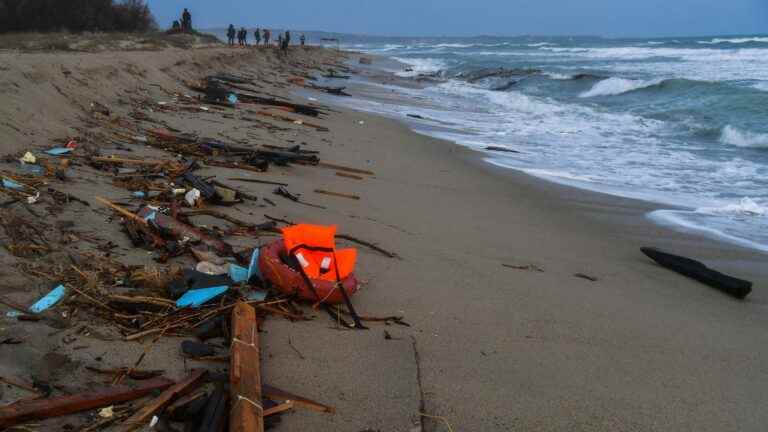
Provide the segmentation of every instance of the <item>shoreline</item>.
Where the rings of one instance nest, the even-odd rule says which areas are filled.
[[[433,127],[419,124],[417,120],[395,115],[372,112],[376,115],[380,115],[401,122],[415,133],[439,140],[471,150],[492,170],[510,171],[561,187],[560,197],[566,197],[574,190],[586,194],[583,201],[594,201],[587,195],[592,194],[603,197],[600,201],[609,201],[615,198],[617,207],[624,207],[627,200],[635,203],[634,207],[643,214],[637,216],[657,228],[662,228],[670,232],[670,236],[682,239],[689,237],[702,238],[715,243],[724,249],[734,248],[742,250],[745,254],[752,253],[756,254],[755,265],[762,267],[759,258],[768,256],[768,247],[750,240],[733,236],[703,225],[694,225],[690,222],[673,220],[669,217],[661,217],[659,213],[693,212],[696,208],[653,199],[649,197],[637,196],[630,193],[624,194],[620,191],[613,191],[598,187],[591,187],[528,172],[521,168],[505,166],[492,160],[493,153],[478,147],[472,147],[456,141],[452,138],[445,138],[431,134]],[[357,73],[368,83],[354,83],[349,87],[360,91],[355,96],[365,100],[379,101],[384,95],[372,89],[369,84],[377,84],[392,85],[407,88],[420,88],[425,85],[410,78],[398,76],[386,69],[367,66],[362,72],[354,60],[362,56],[375,58],[380,62],[390,65],[406,65],[393,58],[375,54],[353,52],[355,58],[346,63],[353,68],[358,68]],[[321,100],[350,109],[368,111],[343,103],[339,104],[339,99],[325,97]],[[404,96],[394,97],[404,102],[403,108],[419,103]],[[610,207],[611,203],[605,203],[604,207]],[[440,126],[433,126],[438,131]]]
[[[263,174],[208,166],[199,170],[199,176],[236,177],[289,183],[288,189],[319,209],[273,195],[274,186],[244,182],[236,186],[260,200],[217,209],[235,218],[262,223],[264,214],[299,222],[337,224],[342,232],[363,238],[401,256],[397,260],[349,243],[360,250],[356,273],[364,284],[353,300],[359,313],[371,316],[402,315],[409,325],[371,323],[369,331],[346,331],[309,306],[300,308],[312,320],[296,322],[270,315],[259,328],[264,382],[336,407],[336,415],[297,410],[285,416],[276,430],[405,431],[443,432],[446,424],[428,415],[444,417],[456,431],[535,430],[690,430],[694,431],[759,430],[768,420],[761,397],[768,382],[764,359],[768,356],[768,293],[761,291],[768,277],[754,274],[755,290],[745,301],[736,301],[714,290],[655,265],[637,250],[650,238],[664,239],[721,268],[738,269],[743,251],[719,246],[709,240],[670,233],[636,217],[638,202],[582,192],[507,169],[490,167],[475,150],[413,132],[403,121],[334,106],[327,116],[312,120],[328,132],[267,118],[250,128],[242,117],[250,108],[218,112],[168,112],[151,107],[169,99],[166,89],[184,92],[183,79],[248,68],[264,91],[297,101],[289,77],[338,58],[329,51],[295,50],[288,59],[263,51],[213,50],[94,54],[34,54],[14,57],[13,79],[29,90],[43,77],[57,82],[60,92],[46,90],[25,98],[11,93],[10,105],[30,109],[52,107],[42,114],[47,123],[11,112],[3,120],[33,128],[35,134],[22,136],[11,128],[0,129],[1,137],[18,139],[5,153],[37,150],[76,127],[86,106],[70,108],[59,99],[65,95],[102,101],[125,115],[130,111],[118,101],[138,92],[146,104],[141,111],[152,119],[201,136],[216,136],[245,145],[298,145],[318,152],[322,160],[375,172],[361,179],[338,176],[333,169],[303,165],[275,166]],[[42,323],[20,323],[4,317],[7,333],[26,341],[0,353],[0,375],[28,377],[47,371],[52,382],[64,384],[97,382],[82,365],[130,366],[146,345],[126,342],[112,327],[94,321],[86,324],[115,339],[108,341],[70,331],[60,338]],[[151,251],[134,248],[110,211],[98,207],[93,195],[126,200],[127,193],[91,167],[75,165],[76,177],[66,185],[69,193],[93,203],[90,207],[68,204],[63,213],[50,216],[53,222],[72,220],[112,244],[110,255],[130,264],[155,265]],[[220,372],[219,364],[190,362],[179,357],[180,336],[160,338],[143,360],[143,369],[162,369],[173,379],[183,376],[192,365]],[[41,294],[44,283],[28,274],[5,274],[3,295],[27,305]],[[100,142],[100,150],[134,158],[168,158],[168,153],[140,143]],[[263,244],[275,237],[226,236],[239,248]],[[65,66],[76,79],[86,73],[95,83],[88,87],[60,75]],[[359,200],[317,194],[317,188],[360,196]],[[1,251],[0,258],[11,269],[24,260]],[[136,71],[122,63],[141,59],[146,70]],[[223,222],[201,217],[200,226],[221,226]],[[79,337],[86,348],[68,344],[63,337]],[[50,352],[61,366],[54,368],[42,358]],[[174,264],[194,266],[192,257],[180,257]],[[53,266],[59,254],[38,259]],[[45,421],[51,428],[72,418]],[[17,394],[8,390],[3,396],[9,403]],[[737,274],[751,276],[749,268]]]

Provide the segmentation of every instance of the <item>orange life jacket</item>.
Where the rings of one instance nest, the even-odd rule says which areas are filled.
[[[302,267],[308,278],[335,281],[345,278],[354,270],[357,253],[355,248],[335,250],[335,242],[336,226],[327,226],[304,224],[290,226],[282,229],[284,245],[288,254],[294,257]]]

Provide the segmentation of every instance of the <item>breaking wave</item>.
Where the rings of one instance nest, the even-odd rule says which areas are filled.
[[[768,43],[768,37],[750,37],[746,38],[715,38],[709,41],[699,41],[696,43],[703,44],[712,45],[729,43],[733,44],[756,43]]]
[[[696,212],[701,213],[708,214],[732,216],[764,216],[768,215],[768,207],[759,204],[750,198],[748,197],[744,197],[737,203],[728,204],[720,207],[704,207],[696,209]]]
[[[768,134],[764,133],[757,133],[748,131],[744,131],[730,125],[727,125],[723,130],[720,139],[722,143],[739,147],[750,148],[768,148]]]
[[[604,96],[611,96],[618,95],[645,88],[656,86],[666,81],[662,79],[646,80],[634,80],[615,77],[611,77],[596,84],[589,90],[581,94],[580,97],[584,98]]]

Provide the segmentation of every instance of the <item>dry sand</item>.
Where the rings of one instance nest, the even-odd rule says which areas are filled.
[[[441,420],[419,416],[419,411],[447,419],[454,431],[760,431],[768,421],[764,408],[768,351],[764,255],[655,227],[641,217],[650,205],[552,185],[520,174],[487,166],[478,154],[453,144],[416,135],[397,121],[340,109],[318,122],[331,130],[322,134],[297,125],[274,123],[289,130],[270,132],[218,114],[162,113],[144,111],[180,130],[225,139],[280,145],[304,143],[327,161],[373,170],[377,175],[362,181],[336,176],[334,170],[301,166],[274,169],[264,174],[209,168],[199,174],[284,181],[307,201],[328,207],[322,210],[274,197],[270,186],[239,182],[238,188],[275,201],[279,206],[262,208],[249,203],[224,210],[236,217],[261,222],[263,213],[296,221],[338,224],[341,231],[375,242],[401,256],[398,261],[362,248],[358,274],[366,283],[354,300],[360,312],[367,315],[403,314],[411,327],[372,325],[370,331],[338,331],[324,314],[302,324],[269,317],[261,338],[263,381],[337,406],[333,416],[298,410],[284,417],[277,430],[400,431],[448,429]],[[333,62],[338,55],[320,50],[294,51],[289,64],[268,51],[208,49],[189,51],[81,53],[1,53],[0,141],[5,154],[51,146],[52,140],[85,134],[90,101],[98,101],[125,115],[137,100],[169,100],[162,90],[183,91],[180,80],[222,71],[255,73],[268,93],[289,94],[284,78],[306,66]],[[93,388],[99,378],[82,369],[85,365],[124,366],[133,362],[145,347],[137,343],[109,341],[3,317],[1,337],[23,338],[21,345],[0,345],[0,374],[27,378],[43,375],[66,389]],[[72,202],[60,213],[49,215],[44,202],[30,207],[53,228],[61,220],[73,220],[77,229],[118,245],[113,255],[129,263],[151,263],[152,254],[134,249],[109,212],[94,203],[94,194],[125,200],[127,194],[90,168],[75,166],[69,174],[73,181],[53,185],[91,202],[91,208]],[[673,249],[756,282],[753,294],[743,303],[654,265],[638,251],[645,244]],[[2,294],[26,305],[43,293],[48,282],[17,271],[19,259],[2,251]],[[150,351],[142,367],[164,369],[175,379],[189,366],[178,354],[180,338],[165,338]],[[127,151],[105,142],[104,153],[166,158],[165,153],[132,144]],[[82,242],[61,240],[52,228],[59,250],[41,259],[53,265],[72,247],[93,248]],[[55,430],[63,423],[82,424],[87,414],[43,424],[38,430]],[[360,201],[315,194],[316,188],[361,195]],[[91,330],[116,337],[115,332],[81,317]],[[25,395],[4,385],[3,403]],[[539,266],[543,272],[511,269],[501,264]],[[575,272],[595,276],[596,282],[574,277]],[[12,210],[37,219],[20,205]],[[238,246],[253,245],[253,240],[237,239]]]

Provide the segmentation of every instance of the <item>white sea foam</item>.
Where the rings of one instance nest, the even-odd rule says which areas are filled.
[[[545,72],[547,73],[543,74],[551,79],[558,80],[569,80],[573,78],[573,76],[571,75],[563,74],[555,72]]]
[[[663,81],[663,79],[645,80],[634,80],[616,77],[612,77],[597,83],[589,90],[580,94],[580,97],[585,98],[603,96],[610,96],[617,95],[652,86],[657,85]]]
[[[710,45],[730,43],[733,44],[756,43],[768,43],[768,37],[749,37],[745,38],[715,38],[711,40],[707,41],[699,41],[696,43]]]
[[[761,81],[752,85],[752,87],[758,90],[768,92],[768,81]]]
[[[413,58],[393,57],[393,59],[408,65],[412,71],[408,72],[402,71],[395,74],[404,77],[415,76],[419,74],[430,73],[439,71],[444,69],[448,66],[443,60],[431,58]]]
[[[539,42],[541,43],[537,43],[527,44],[528,47],[539,47],[550,46],[557,45],[552,43],[546,42]]]
[[[715,215],[740,216],[750,216],[763,217],[768,215],[768,207],[760,204],[748,197],[744,197],[737,203],[732,203],[724,205],[720,207],[702,207],[695,210],[700,213]]]
[[[768,134],[744,131],[730,125],[723,128],[720,139],[722,143],[739,147],[752,148],[768,148]]]

